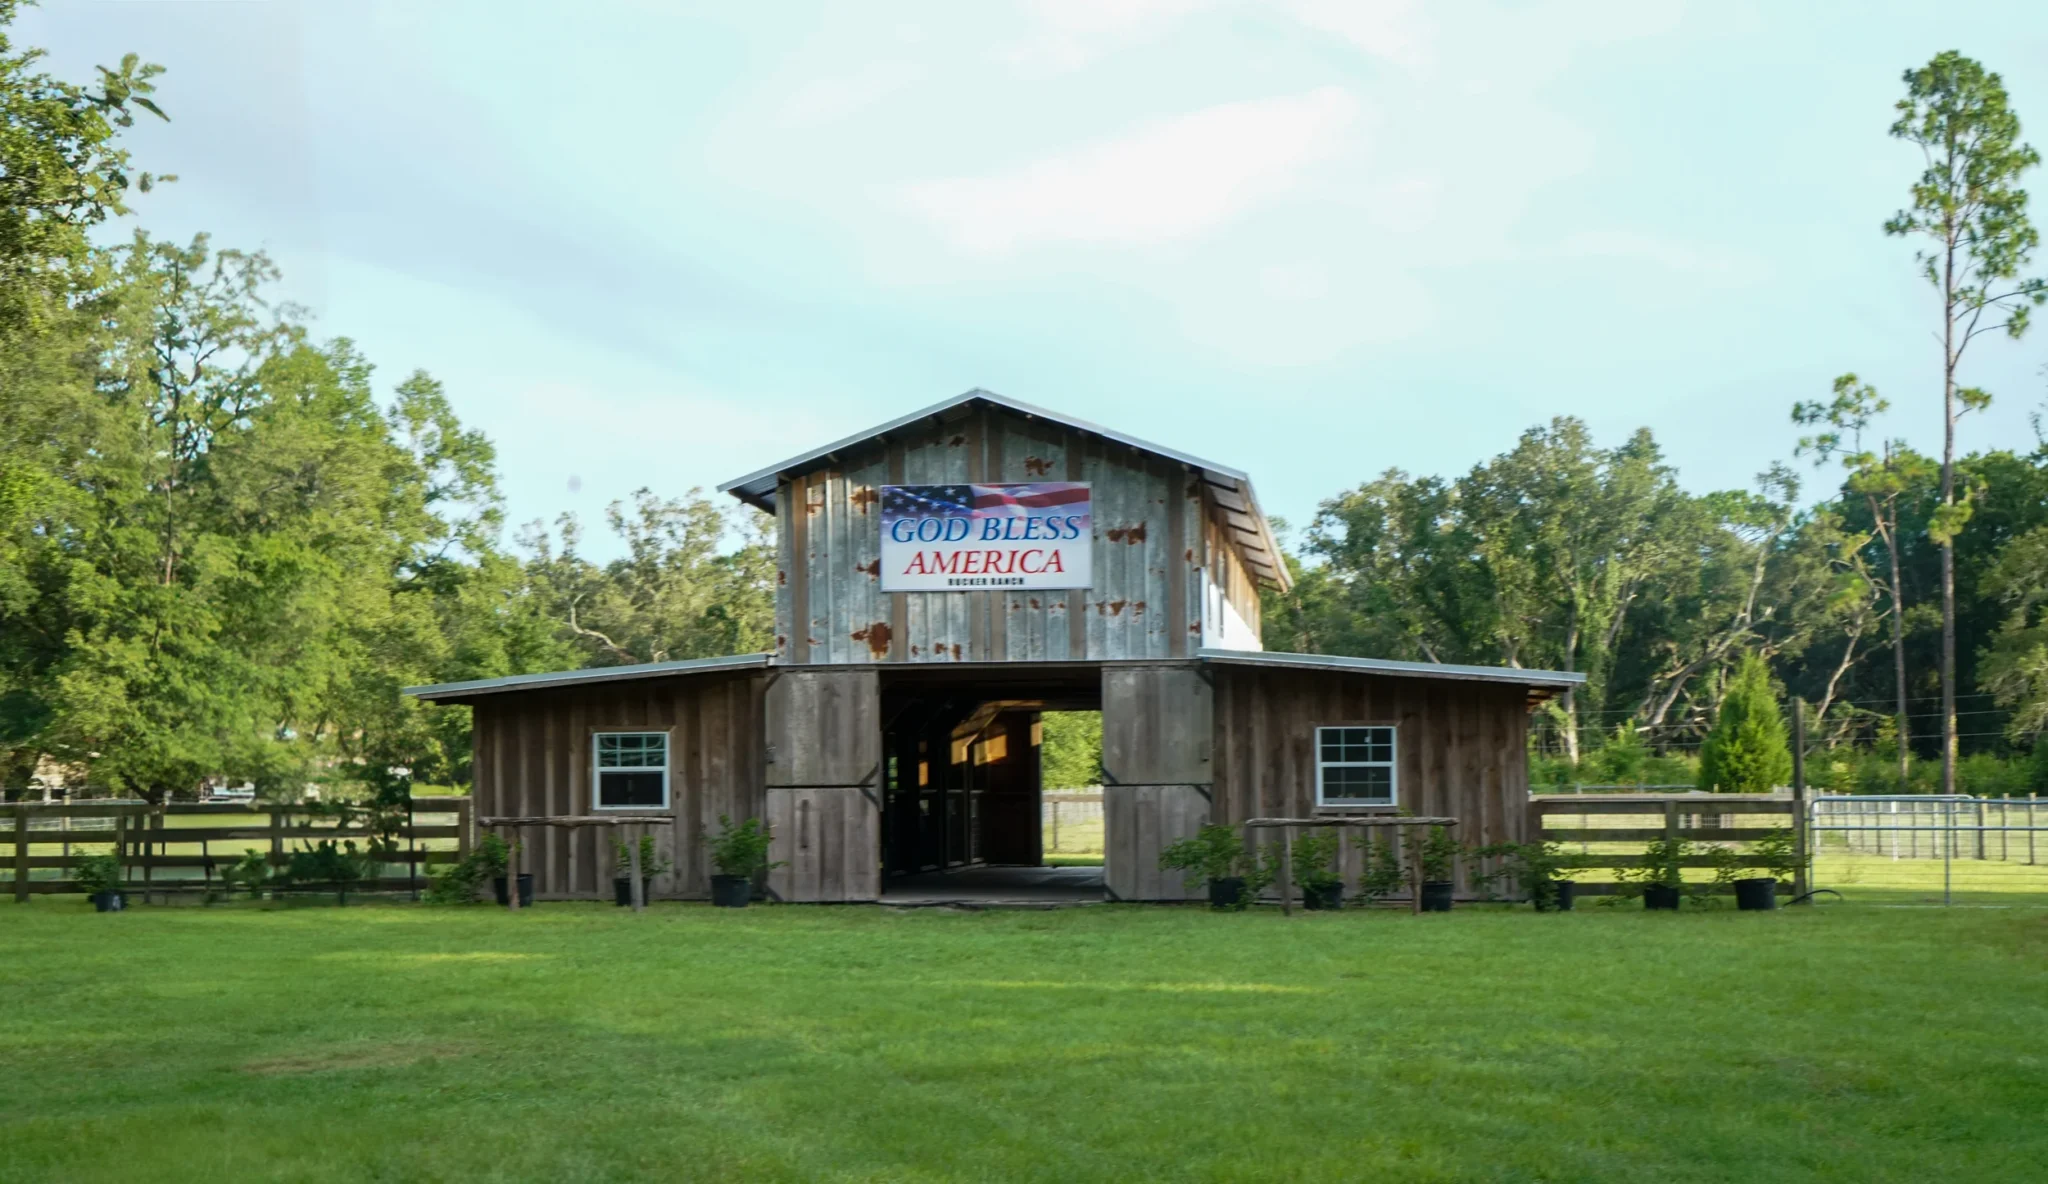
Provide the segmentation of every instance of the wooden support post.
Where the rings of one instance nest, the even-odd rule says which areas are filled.
[[[273,804],[269,810],[269,824],[270,838],[268,864],[273,872],[286,865],[283,834],[284,824],[284,815],[281,807]]]
[[[144,832],[144,849],[143,900],[145,904],[149,903],[153,882],[154,861],[161,838],[164,821],[163,806],[157,805],[149,810]]]
[[[2028,799],[2027,815],[2028,835],[2028,851],[2027,862],[2030,866],[2036,863],[2036,852],[2035,837],[2037,793],[2030,793]]]
[[[507,854],[507,884],[508,910],[516,912],[521,908],[518,878],[521,849],[520,837],[521,831],[517,825],[500,827],[501,831],[511,831],[512,838],[508,841]]]
[[[463,798],[457,804],[457,858],[458,862],[467,858],[472,848],[473,842],[472,830],[474,817],[473,799]]]
[[[1291,916],[1293,891],[1291,862],[1292,858],[1292,827],[1284,825],[1279,828],[1281,833],[1281,857],[1277,877],[1278,887],[1283,916]]]
[[[1809,891],[1809,821],[1807,807],[1805,768],[1806,733],[1805,726],[1805,700],[1796,697],[1793,702],[1793,729],[1792,824],[1794,867],[1793,891],[1794,899],[1810,903],[1806,896]]]
[[[628,867],[630,880],[629,891],[632,911],[637,914],[643,911],[645,906],[639,838],[639,834],[645,832],[639,828],[634,828],[640,833],[629,833],[627,844],[628,856]]]
[[[1401,848],[1408,864],[1409,884],[1411,891],[1411,914],[1419,916],[1422,912],[1423,879],[1419,846],[1409,840],[1405,828],[1396,828],[1395,839]]]
[[[13,896],[17,903],[26,903],[29,898],[29,842],[29,814],[27,805],[17,805],[15,811],[15,839]]]

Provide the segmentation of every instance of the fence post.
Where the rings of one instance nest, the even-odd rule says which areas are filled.
[[[2027,814],[2028,830],[2028,856],[2027,861],[2029,865],[2035,864],[2035,833],[2034,828],[2036,824],[2035,811],[2038,794],[2030,792],[2028,802]]]
[[[15,809],[15,840],[13,896],[17,903],[26,903],[28,899],[29,853],[28,839],[29,815],[27,805],[18,804]]]
[[[269,805],[268,812],[270,837],[268,862],[273,871],[284,866],[286,862],[284,854],[283,821],[282,807],[274,803]]]
[[[1986,860],[1986,848],[1984,828],[1985,824],[1985,806],[1983,798],[1979,797],[1974,800],[1975,831],[1975,858],[1980,861]]]
[[[1278,885],[1283,916],[1291,917],[1292,909],[1291,905],[1292,889],[1291,862],[1292,845],[1291,826],[1283,825],[1279,828],[1281,833],[1281,857],[1278,873]],[[1419,909],[1419,894],[1417,904]]]
[[[1805,757],[1805,703],[1802,697],[1793,700],[1792,795],[1792,831],[1795,866],[1793,884],[1794,901],[1807,901],[1809,872],[1808,821],[1806,812]]]
[[[2000,862],[2009,862],[2010,792],[2002,796],[1999,817],[2000,821],[2001,849]]]
[[[1944,799],[1945,819],[1943,850],[1944,876],[1944,905],[1952,905],[1952,864],[1954,848],[1954,799]]]
[[[456,810],[457,818],[457,862],[464,861],[471,851],[472,839],[473,799],[466,797],[458,801]]]

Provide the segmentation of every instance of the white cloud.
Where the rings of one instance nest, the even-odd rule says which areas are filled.
[[[1009,50],[1006,55],[1011,64],[1027,71],[1047,70],[1061,72],[1076,70],[1109,51],[1176,24],[1191,13],[1213,5],[1217,0],[1027,0],[1024,10],[1037,28],[1029,39]]]
[[[1153,244],[1196,236],[1295,187],[1311,164],[1337,154],[1361,110],[1355,97],[1333,85],[1301,94],[1218,105],[1149,125],[1130,134],[994,175],[930,180],[904,186],[901,200],[930,220],[957,248],[977,254],[999,254],[1032,245],[1062,241],[1118,245]]]
[[[814,126],[840,120],[890,94],[906,88],[924,76],[921,68],[906,62],[885,61],[872,63],[851,74],[813,79],[796,88],[785,99],[780,112],[782,125],[786,127]]]
[[[1418,7],[1410,0],[1290,0],[1288,7],[1294,19],[1305,26],[1340,37],[1367,55],[1411,67],[1426,66],[1431,58],[1432,31],[1423,20]]]

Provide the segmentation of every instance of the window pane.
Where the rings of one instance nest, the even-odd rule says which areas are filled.
[[[667,737],[665,733],[614,733],[597,735],[598,766],[604,768],[663,767],[666,763],[666,745]]]
[[[598,775],[598,805],[605,807],[660,807],[664,804],[663,797],[664,774],[659,772],[631,772],[605,771]]]
[[[1392,794],[1392,770],[1384,766],[1334,766],[1323,769],[1324,798],[1328,800],[1375,802],[1390,802]]]

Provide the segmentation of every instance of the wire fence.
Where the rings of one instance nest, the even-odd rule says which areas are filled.
[[[1100,855],[1104,853],[1103,797],[1099,790],[1074,792],[1046,792],[1041,795],[1041,813],[1043,848],[1047,855]]]
[[[1903,903],[1980,904],[2048,904],[2048,804],[2034,794],[2024,798],[1920,795],[1819,795],[1808,804],[1816,887],[1840,890],[1845,896]]]

